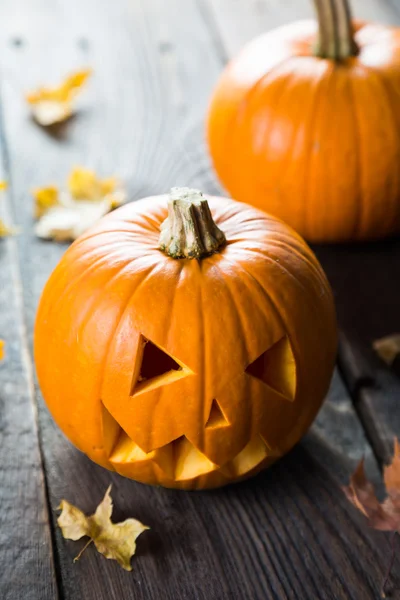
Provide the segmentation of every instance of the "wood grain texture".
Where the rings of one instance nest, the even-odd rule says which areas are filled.
[[[363,453],[372,479],[379,481],[377,466],[340,377],[336,374],[328,399],[310,433],[300,445],[274,467],[249,482],[213,492],[189,493],[145,487],[98,468],[69,444],[52,421],[36,388],[42,442],[62,585],[62,597],[66,600],[160,599],[251,600],[366,599],[378,597],[380,583],[390,551],[387,537],[367,529],[362,519],[347,502],[340,488]],[[67,247],[39,241],[33,236],[32,206],[28,191],[35,186],[62,182],[74,163],[95,168],[103,175],[116,174],[126,181],[131,199],[168,190],[171,185],[191,185],[210,193],[219,190],[210,169],[203,138],[204,120],[209,94],[222,66],[223,50],[209,6],[194,0],[119,0],[112,3],[100,0],[49,3],[45,0],[2,0],[2,10],[7,17],[0,21],[1,62],[7,67],[3,93],[5,130],[13,185],[14,210],[23,231],[18,239],[20,269],[23,277],[24,309],[28,332],[31,337],[37,303],[45,281]],[[64,497],[90,514],[112,481],[116,521],[132,515],[152,527],[139,538],[133,573],[127,573],[89,548],[77,565],[71,562],[83,544],[64,541],[55,525],[59,500]],[[83,65],[93,66],[95,74],[76,118],[49,135],[30,121],[20,92],[47,80],[56,82],[64,73]],[[391,584],[400,587],[400,572],[396,571]]]
[[[6,343],[6,356],[0,363],[0,575],[0,596],[2,600],[14,600],[18,598],[29,600],[55,600],[57,592],[48,510],[45,495],[45,490],[36,419],[36,407],[33,400],[32,364],[28,351],[23,314],[21,287],[16,239],[0,239],[0,336]],[[9,194],[2,192],[0,198],[0,217],[10,225],[12,218],[9,208]],[[1,168],[0,178],[7,178],[7,173]]]
[[[316,252],[328,275],[334,291],[340,325],[342,330],[340,353],[340,370],[354,399],[356,408],[378,459],[382,463],[388,463],[393,453],[393,439],[400,436],[400,379],[397,373],[388,367],[375,353],[372,347],[373,341],[387,335],[400,331],[400,289],[398,283],[398,274],[400,270],[400,240],[390,240],[389,241],[350,247],[346,246],[337,248],[325,247],[317,248]]]

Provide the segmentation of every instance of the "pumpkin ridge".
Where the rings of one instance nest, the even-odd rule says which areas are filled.
[[[241,352],[241,356],[248,356],[250,351],[248,345],[247,336],[245,333],[245,329],[243,325],[242,306],[241,302],[236,300],[236,295],[233,293],[231,288],[232,280],[230,276],[226,276],[222,268],[221,267],[225,259],[231,266],[233,264],[226,258],[226,254],[220,255],[221,259],[216,266],[221,280],[224,284],[224,288],[227,293],[234,310],[230,314],[235,316],[238,325],[237,329],[240,333],[237,338],[237,342],[238,346],[240,339]],[[248,413],[248,420],[251,425],[252,430],[254,425],[253,406],[251,402],[247,401],[246,406]],[[246,289],[248,287],[245,283]]]
[[[95,260],[95,262],[83,267],[82,271],[74,278],[71,278],[67,285],[63,288],[62,293],[57,295],[55,302],[52,302],[50,306],[52,311],[58,309],[60,303],[64,301],[65,297],[70,291],[73,288],[83,279],[84,279],[94,270],[95,270],[102,261],[107,262],[107,256],[102,256]],[[57,274],[53,272],[51,276],[52,280],[53,288],[57,286],[60,278],[64,277],[64,273],[60,273],[60,277],[57,279]],[[72,249],[72,246],[69,248]],[[64,257],[61,259],[64,260]]]
[[[320,98],[321,94],[321,90],[325,85],[329,85],[329,80],[332,75],[333,74],[326,71],[326,63],[321,61],[323,68],[313,91],[313,99],[311,103],[310,114],[310,120],[308,126],[311,132],[309,135],[309,141],[310,147],[306,157],[304,171],[305,174],[312,172],[312,168],[314,163],[313,159],[313,155],[311,151],[312,147],[315,142],[315,123],[319,115],[321,103]],[[303,191],[303,209],[304,231],[308,231],[308,208],[306,199],[309,197],[308,193],[309,185],[313,179],[311,175],[305,175],[302,187]]]
[[[83,318],[85,322],[85,329],[90,323],[94,313],[103,300],[104,291],[114,286],[116,282],[119,278],[126,268],[131,268],[131,264],[129,260],[128,260],[114,272],[112,276],[102,288],[98,290],[98,294],[91,298],[92,301],[89,308],[85,313]],[[126,301],[126,305],[123,305],[123,312],[129,303],[132,292],[130,291]],[[111,337],[113,336],[115,331],[115,326],[112,329]],[[117,329],[119,325],[119,319],[116,324]],[[153,265],[150,269],[151,270],[157,265]],[[119,315],[123,316],[121,312],[118,312]],[[95,302],[100,299],[99,303]]]
[[[114,325],[107,341],[105,354],[104,355],[104,360],[102,364],[102,372],[104,372],[109,359],[109,354],[114,338],[120,327],[126,312],[134,298],[137,291],[138,291],[158,265],[156,261],[152,266],[148,268],[146,274],[142,278],[140,282],[134,281],[133,289],[130,287],[128,292],[126,301],[123,306],[121,311],[119,313],[119,317],[117,321]],[[103,378],[101,378],[99,393],[99,397],[102,397]],[[111,416],[112,414],[103,400],[103,403],[106,407]]]
[[[355,202],[356,212],[353,230],[354,239],[358,239],[360,234],[361,229],[363,206],[363,169],[362,167],[363,159],[361,155],[361,137],[356,97],[353,81],[351,80],[349,85],[350,99],[349,105],[353,115],[353,129],[356,149],[355,153],[356,161],[356,167],[355,180],[357,188],[355,196],[358,200]]]
[[[236,138],[241,134],[241,130],[239,122],[239,118],[243,111],[247,111],[250,102],[258,87],[262,85],[264,81],[270,78],[276,77],[276,71],[284,66],[286,62],[291,59],[289,57],[285,57],[269,71],[265,72],[254,84],[254,86],[250,88],[239,103],[226,127],[224,134],[224,140],[222,140],[222,144],[230,148],[233,152],[237,144],[241,146],[240,141]],[[265,132],[266,139],[270,132]],[[225,187],[229,190],[229,186],[225,183]],[[219,147],[221,144],[219,141]]]
[[[285,249],[289,253],[295,254],[299,259],[303,263],[312,271],[315,278],[321,285],[324,289],[325,292],[330,290],[329,283],[322,270],[318,268],[316,261],[316,257],[310,248],[308,254],[299,251],[294,245],[289,245],[282,235],[282,241],[275,240],[271,243],[270,239],[268,244],[269,248],[273,247]]]
[[[290,142],[287,143],[287,147],[283,156],[282,157],[282,178],[288,173],[289,167],[292,163],[293,159],[293,153],[295,145],[295,141],[299,132],[304,125],[304,115],[298,107],[297,119],[292,118],[292,129],[290,133]],[[295,70],[292,71],[288,77],[281,96],[279,97],[280,104],[276,103],[274,107],[275,115],[279,115],[280,113],[282,101],[288,96],[291,97],[298,86],[298,82],[302,80],[302,77],[298,76]],[[268,133],[265,133],[263,139],[263,153],[266,158],[267,162],[272,162],[269,156],[266,152],[265,141],[270,138],[273,137],[275,129],[279,131],[281,127],[279,120],[274,120],[272,117],[270,122],[274,124],[268,128]],[[254,114],[258,113],[260,109],[258,105],[254,107]],[[295,58],[298,60],[299,56]]]
[[[399,98],[400,94],[394,86],[393,87],[394,94],[390,94],[388,90],[393,84],[389,80],[387,81],[383,72],[373,67],[368,67],[368,72],[374,72],[378,81],[384,90],[384,94],[386,99],[387,105],[393,121],[396,125],[396,135],[392,135],[394,147],[396,148],[397,157],[400,157],[400,144],[399,140],[400,132],[400,117],[396,116],[391,97],[395,95]],[[396,174],[396,181],[392,185],[394,188],[391,196],[393,199],[392,206],[393,210],[391,215],[389,210],[386,211],[388,225],[387,230],[390,231],[390,225],[395,220],[396,206],[400,193],[400,183],[399,170],[397,169],[392,172]]]
[[[249,281],[253,281],[258,289],[261,291],[262,295],[267,301],[267,306],[271,307],[276,316],[280,321],[282,330],[284,330],[284,321],[280,312],[277,307],[275,303],[272,299],[269,293],[253,274],[249,272],[242,262],[233,263],[224,257],[232,266],[235,265],[236,269],[240,268],[243,274],[247,277]],[[254,362],[258,358],[257,356],[252,360],[250,359],[248,364],[243,364],[243,374],[245,377],[249,375],[246,370],[250,363]],[[258,304],[262,313],[265,313],[264,307],[259,300]],[[248,351],[246,346],[246,355],[250,357],[252,356],[252,352]],[[253,428],[253,418],[251,414],[249,418]],[[277,391],[269,386],[268,386],[273,392]],[[280,337],[275,341],[279,341]],[[245,284],[247,289],[249,287]],[[295,363],[296,366],[296,360]]]
[[[277,266],[289,276],[296,284],[301,290],[304,294],[305,298],[311,295],[303,284],[296,276],[296,275],[289,270],[288,267],[283,266],[282,261],[276,262],[273,257],[270,256],[269,253],[264,250],[260,249],[248,249],[248,251],[254,253],[252,254],[261,255],[264,260],[267,261],[274,266],[277,267]]]

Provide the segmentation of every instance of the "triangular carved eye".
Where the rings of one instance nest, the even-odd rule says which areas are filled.
[[[214,399],[212,403],[210,412],[209,417],[205,426],[207,430],[209,428],[215,429],[228,426],[229,422],[224,415],[216,399]]]
[[[294,400],[296,389],[296,368],[295,361],[289,340],[287,336],[285,336],[262,354],[246,368],[246,373],[260,380],[290,400]]]
[[[151,341],[147,341],[145,344],[140,372],[140,380],[148,380],[173,370],[180,370],[181,368],[179,364],[174,359],[152,343]]]
[[[135,367],[135,373],[133,378],[131,395],[133,395],[170,383],[187,375],[189,370],[181,365],[172,357],[153,343],[142,336],[140,343],[142,350],[138,352],[138,363]]]

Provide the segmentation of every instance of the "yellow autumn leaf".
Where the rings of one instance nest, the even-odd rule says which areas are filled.
[[[113,505],[110,493],[111,489],[110,485],[102,501],[98,506],[94,514],[87,517],[82,511],[65,500],[62,500],[60,505],[61,513],[58,520],[64,538],[76,541],[86,536],[90,538],[88,542],[74,560],[78,560],[89,544],[93,542],[97,550],[107,558],[116,560],[127,572],[132,570],[130,561],[136,550],[136,539],[141,533],[150,528],[131,518],[119,523],[112,523],[111,518]]]
[[[387,365],[391,366],[396,358],[400,353],[400,333],[389,335],[374,341],[373,346],[374,349],[380,357]]]
[[[68,179],[68,187],[72,197],[78,200],[98,200],[109,194],[113,193],[117,186],[117,179],[113,177],[102,179],[98,178],[94,171],[80,167],[75,167],[71,172]]]
[[[0,361],[4,359],[5,353],[4,351],[5,347],[5,341],[0,339]]]
[[[8,187],[8,182],[4,180],[0,180],[0,191],[3,191],[7,189]]]
[[[35,204],[34,212],[38,221],[35,228],[36,235],[43,239],[51,239],[61,242],[74,240],[82,234],[104,215],[124,203],[126,196],[125,191],[114,177],[99,179],[94,171],[80,167],[75,167],[69,175],[66,189],[60,190],[53,186],[35,189],[33,193]]]
[[[52,88],[42,87],[26,96],[26,100],[30,106],[33,116],[38,123],[44,126],[52,125],[63,121],[69,118],[73,114],[75,97],[91,74],[91,69],[86,69],[72,74],[63,81],[58,87]]]
[[[59,201],[59,193],[58,189],[54,186],[50,186],[45,188],[38,188],[33,191],[33,195],[35,203],[34,208],[34,215],[36,219],[42,217],[50,208],[58,205]]]

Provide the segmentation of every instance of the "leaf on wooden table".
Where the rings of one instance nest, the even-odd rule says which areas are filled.
[[[384,468],[384,479],[387,495],[383,502],[379,502],[372,484],[366,477],[364,469],[364,460],[361,461],[352,475],[348,486],[344,488],[344,492],[350,501],[367,519],[369,526],[375,529],[383,531],[391,531],[395,535],[400,532],[400,446],[399,441],[395,438],[394,447],[394,455],[391,464]],[[385,586],[387,582],[393,562],[394,552],[394,539],[393,537],[392,550],[392,555],[389,567],[382,586],[382,597],[385,597]]]
[[[68,187],[71,194],[76,200],[96,200],[114,192],[117,186],[117,180],[113,177],[102,179],[98,178],[94,171],[80,167],[75,167],[71,172],[68,179]]]
[[[98,178],[95,172],[81,167],[75,167],[69,175],[66,190],[60,192],[57,187],[51,186],[34,190],[33,194],[35,202],[34,213],[39,220],[35,228],[36,235],[43,239],[52,239],[59,242],[75,240],[99,219],[112,210],[123,204],[126,199],[126,193],[116,178],[110,178],[102,179]]]
[[[75,106],[74,105],[75,97],[85,83],[91,73],[91,69],[86,69],[72,74],[64,80],[64,82],[57,87],[53,88],[42,87],[26,96],[26,100],[30,106],[33,116],[38,123],[43,126],[49,126],[66,120],[73,114]]]
[[[91,538],[87,544],[74,560],[78,560],[88,545],[93,542],[99,552],[109,559],[115,559],[127,572],[132,570],[130,561],[136,550],[136,539],[141,533],[150,528],[131,518],[116,524],[112,523],[111,518],[113,505],[110,493],[111,487],[110,485],[103,499],[92,516],[87,516],[79,509],[66,501],[62,500],[59,508],[63,511],[57,520],[64,538],[76,541],[85,536]]]
[[[386,336],[377,340],[373,342],[373,347],[374,349],[380,357],[387,365],[391,366],[396,358],[400,353],[400,333]]]

